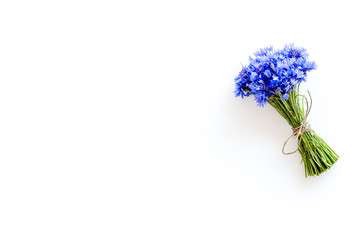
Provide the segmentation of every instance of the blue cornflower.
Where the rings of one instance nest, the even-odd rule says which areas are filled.
[[[267,98],[268,98],[268,94],[263,91],[261,91],[257,92],[254,96],[255,96],[255,99],[258,104],[258,106],[263,107],[265,106]]]
[[[254,57],[249,57],[249,65],[243,68],[235,79],[235,97],[241,96],[243,98],[254,94],[255,99],[259,106],[263,106],[266,104],[266,100],[273,95],[280,94],[283,99],[288,99],[290,91],[298,84],[301,82],[306,81],[307,72],[316,69],[316,63],[308,60],[308,54],[305,48],[295,47],[292,43],[279,50],[274,50],[272,46],[260,49],[254,53]]]

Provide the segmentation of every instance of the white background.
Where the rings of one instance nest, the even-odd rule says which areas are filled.
[[[355,1],[144,1],[4,1],[0,5],[0,239],[222,239],[359,239],[360,185],[359,130],[359,29],[360,15]],[[291,133],[290,126],[269,106],[259,109],[253,99],[234,98],[234,78],[256,49],[271,45],[278,49],[291,42],[308,49],[311,58],[317,62],[319,69],[309,74],[308,82],[302,85],[302,91],[311,90],[314,102],[309,119],[313,128],[341,157],[331,170],[318,177],[305,178],[299,153],[285,157],[281,152],[282,144]]]

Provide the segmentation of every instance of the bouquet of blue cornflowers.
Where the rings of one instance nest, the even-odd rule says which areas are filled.
[[[279,114],[287,121],[292,128],[293,133],[285,142],[282,150],[284,154],[291,154],[299,151],[301,155],[305,170],[305,176],[311,176],[318,175],[330,168],[336,162],[339,157],[311,128],[307,120],[307,117],[310,111],[312,103],[311,96],[309,92],[309,100],[306,96],[299,94],[299,84],[306,81],[307,73],[312,70],[316,69],[316,63],[308,60],[308,54],[304,48],[295,47],[292,43],[291,45],[286,45],[282,50],[275,50],[271,47],[258,50],[254,53],[254,57],[250,57],[248,66],[243,67],[239,74],[235,79],[235,95],[244,98],[253,95],[259,107],[264,107],[267,103],[274,107]],[[298,148],[292,152],[285,152],[285,146],[287,142],[291,137],[297,138],[298,144]]]

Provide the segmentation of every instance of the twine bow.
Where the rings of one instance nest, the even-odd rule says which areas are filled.
[[[298,113],[300,124],[297,128],[292,128],[293,134],[285,141],[282,149],[282,153],[286,155],[289,155],[294,153],[298,151],[299,150],[302,137],[303,134],[309,131],[311,131],[311,127],[308,121],[307,122],[307,118],[310,112],[312,105],[312,99],[309,91],[307,91],[310,99],[310,105],[308,100],[305,95],[297,94],[295,98],[295,104],[298,109],[297,113]],[[299,142],[298,140],[298,145],[296,150],[291,152],[285,152],[285,147],[291,137],[298,139],[300,138]],[[297,102],[297,98],[298,96],[302,97],[305,99],[306,103],[306,111],[303,119],[301,121],[301,116],[299,104]]]

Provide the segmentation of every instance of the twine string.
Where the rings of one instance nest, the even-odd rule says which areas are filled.
[[[298,151],[299,150],[303,134],[309,131],[311,131],[311,127],[308,121],[307,122],[307,118],[310,112],[312,105],[312,98],[309,91],[307,91],[309,96],[310,101],[310,105],[306,96],[305,95],[297,94],[295,97],[295,104],[298,109],[298,116],[300,121],[300,125],[296,128],[292,128],[293,134],[285,141],[282,149],[282,153],[286,155],[289,155],[294,153]],[[299,139],[297,149],[291,152],[285,152],[285,147],[292,136],[293,138]],[[297,100],[299,96],[305,99],[306,105],[306,111],[303,119],[301,120],[302,117],[300,111],[301,111],[298,103]]]

